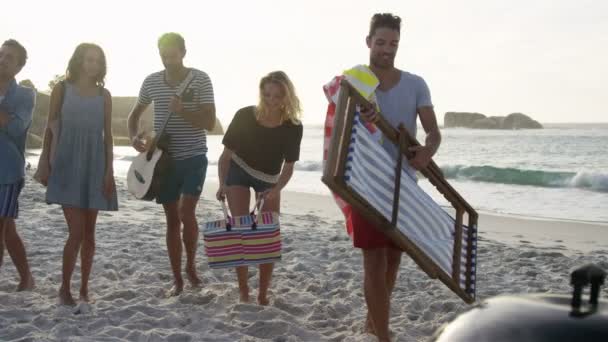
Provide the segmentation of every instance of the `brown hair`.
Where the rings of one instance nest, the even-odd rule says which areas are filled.
[[[22,67],[26,64],[27,58],[28,58],[26,49],[17,41],[13,39],[7,39],[2,45],[2,46],[6,46],[14,48],[19,52],[18,67]]]
[[[376,29],[381,28],[388,28],[400,32],[401,24],[401,17],[397,16],[390,13],[377,13],[373,15],[370,23],[369,38],[375,34]]]
[[[105,87],[105,78],[107,69],[106,58],[102,48],[96,44],[90,43],[80,43],[76,48],[71,58],[70,59],[66,73],[66,80],[70,82],[74,82],[79,78],[82,67],[84,62],[84,58],[86,53],[89,49],[96,49],[100,52],[101,58],[101,69],[95,81],[98,87]]]

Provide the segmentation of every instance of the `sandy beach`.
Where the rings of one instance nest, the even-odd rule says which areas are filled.
[[[209,270],[201,243],[198,252],[198,268],[205,285],[200,289],[187,288],[180,297],[164,298],[164,291],[171,286],[172,280],[165,243],[164,217],[161,207],[153,203],[137,201],[127,193],[124,180],[118,180],[120,212],[100,213],[97,228],[97,248],[89,292],[97,301],[91,305],[82,303],[73,308],[57,305],[57,294],[61,273],[61,253],[68,231],[60,209],[44,204],[44,189],[29,178],[21,198],[21,210],[17,228],[25,242],[36,285],[33,292],[15,293],[17,273],[7,253],[0,274],[0,341],[376,341],[373,337],[364,333],[365,304],[362,291],[362,269],[360,252],[352,247],[344,228],[343,217],[329,196],[284,192],[282,218],[283,260],[276,265],[269,306],[239,303],[236,276],[232,270]],[[479,300],[501,294],[524,293],[570,293],[569,271],[574,267],[591,261],[608,270],[608,224],[491,215],[482,213],[479,222],[480,231],[478,285]],[[435,330],[469,307],[438,281],[428,279],[409,258],[404,256],[392,303],[391,326],[396,341],[426,341]],[[198,210],[199,222],[220,218],[221,210],[214,198],[217,184],[207,183]],[[257,272],[251,272],[252,296],[257,293]],[[72,286],[77,291],[79,284],[79,265]],[[603,289],[603,296],[608,299],[608,290]]]

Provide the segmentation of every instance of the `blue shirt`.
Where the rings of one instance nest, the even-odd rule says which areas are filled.
[[[428,87],[424,79],[417,75],[402,71],[400,81],[388,91],[376,90],[376,95],[379,107],[383,116],[392,126],[396,128],[402,123],[410,135],[416,138],[418,109],[422,107],[432,107],[430,92]],[[397,146],[387,139],[384,139],[383,144],[384,149],[392,156],[396,158],[398,154],[398,150]],[[415,171],[404,158],[403,168],[411,175],[415,177]]]
[[[35,101],[35,91],[30,88],[19,86],[13,78],[0,104],[0,110],[9,114],[9,121],[7,125],[0,128],[0,184],[12,184],[17,182],[24,177],[24,173],[25,159],[24,155],[27,136],[27,132],[32,121],[33,112]]]

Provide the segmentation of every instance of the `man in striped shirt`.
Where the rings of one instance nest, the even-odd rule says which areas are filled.
[[[137,102],[129,116],[128,123],[129,132],[133,147],[140,152],[146,151],[143,134],[138,134],[140,117],[150,103],[154,102],[154,129],[158,132],[169,115],[171,116],[163,133],[169,136],[168,152],[172,160],[171,168],[165,178],[161,180],[161,188],[156,200],[164,206],[167,224],[166,238],[169,257],[174,277],[174,287],[169,291],[169,295],[179,295],[183,290],[183,280],[181,274],[182,241],[180,234],[181,226],[183,222],[183,241],[186,251],[187,262],[185,268],[186,274],[193,287],[199,286],[201,282],[197,275],[195,259],[198,236],[198,225],[195,215],[195,211],[205,179],[207,164],[206,130],[212,130],[215,124],[215,110],[213,90],[211,80],[205,72],[184,66],[183,62],[186,52],[184,39],[178,33],[165,33],[158,39],[158,47],[165,69],[150,75],[143,82]],[[191,70],[194,74],[194,79],[181,98],[175,96],[177,88],[186,77]]]

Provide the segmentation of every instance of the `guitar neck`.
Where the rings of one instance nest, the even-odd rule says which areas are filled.
[[[181,83],[178,87],[174,96],[180,99],[188,88],[194,79],[194,74],[191,69],[186,76],[186,77]],[[169,121],[174,114],[173,112],[169,112],[169,114],[163,123],[160,129],[156,134],[153,140],[149,150],[152,151],[156,150],[157,145],[169,122]]]
[[[159,140],[167,126],[171,117],[172,117],[173,113],[169,111],[169,114],[161,126],[160,131],[156,132],[152,142],[149,149],[153,151],[157,146]]]

